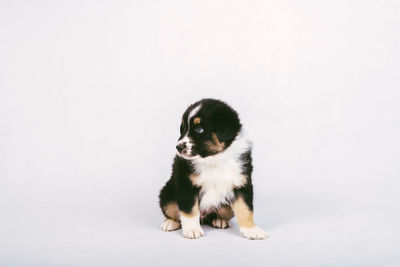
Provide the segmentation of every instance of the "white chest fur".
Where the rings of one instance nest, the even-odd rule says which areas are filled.
[[[205,211],[215,208],[223,204],[228,204],[228,202],[234,198],[234,194],[233,190],[244,185],[247,179],[245,175],[242,174],[242,163],[240,156],[251,148],[251,144],[246,139],[239,135],[227,150],[216,155],[205,158],[197,159],[192,162],[196,173],[191,178],[192,182],[196,185],[200,187],[200,210]]]

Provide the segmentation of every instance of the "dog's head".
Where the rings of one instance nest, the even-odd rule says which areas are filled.
[[[225,103],[221,101],[213,99],[203,99],[189,106],[182,116],[182,120],[180,128],[180,136],[176,147],[178,152],[178,156],[188,159],[194,159],[199,157],[203,158],[223,152],[224,150],[228,148],[238,134],[241,128],[240,119],[239,121],[238,115],[232,108]]]

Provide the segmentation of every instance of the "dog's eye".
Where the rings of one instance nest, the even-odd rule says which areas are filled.
[[[204,132],[204,129],[201,127],[197,127],[193,130],[195,130],[195,132],[200,134]]]

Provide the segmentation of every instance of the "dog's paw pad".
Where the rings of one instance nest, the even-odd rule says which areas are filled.
[[[179,229],[181,226],[180,222],[175,221],[171,219],[165,219],[165,221],[161,224],[160,228],[164,231],[173,231]]]
[[[200,238],[200,237],[204,236],[204,231],[200,228],[191,228],[187,229],[183,229],[182,233],[185,238],[194,239]]]
[[[212,225],[213,227],[223,229],[228,228],[230,227],[229,222],[228,220],[221,219],[217,218],[219,219],[215,219],[212,221]]]
[[[266,232],[260,228],[259,228],[255,226],[250,228],[245,227],[241,227],[240,230],[241,234],[245,237],[252,240],[258,240],[265,239],[267,236]]]

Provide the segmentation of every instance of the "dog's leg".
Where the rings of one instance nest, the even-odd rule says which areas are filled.
[[[197,197],[196,197],[192,207],[191,208],[189,212],[185,211],[180,207],[180,219],[182,227],[182,232],[184,237],[187,238],[191,239],[195,239],[199,238],[204,235],[204,231],[202,229],[200,225],[200,213],[198,201]]]
[[[162,207],[162,210],[165,216],[167,217],[161,225],[161,229],[165,231],[173,231],[178,229],[181,228],[181,225],[179,217],[179,211],[178,206],[176,202],[172,202],[167,204]]]
[[[228,205],[222,205],[216,212],[216,218],[213,218],[212,222],[211,220],[211,225],[216,228],[218,228],[225,229],[230,227],[229,222],[229,221],[234,215],[234,214],[231,207]]]
[[[241,234],[245,237],[249,239],[266,239],[266,233],[262,229],[257,227],[254,222],[253,217],[253,212],[250,205],[246,202],[242,195],[239,194],[234,202],[233,202],[232,206],[234,213],[237,217],[238,222],[240,229]]]

